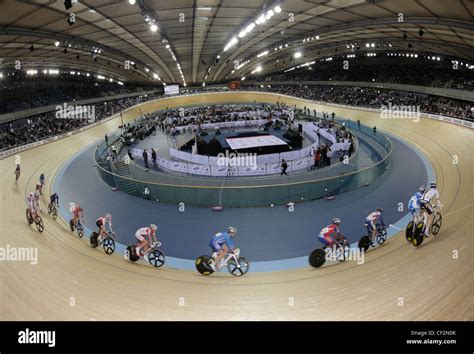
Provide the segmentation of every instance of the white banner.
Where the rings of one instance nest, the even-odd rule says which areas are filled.
[[[257,168],[253,168],[248,166],[244,167],[240,167],[238,168],[239,176],[243,176],[260,175],[264,175],[266,174],[266,170],[265,165],[257,166]]]
[[[305,158],[293,161],[292,160],[291,167],[291,171],[294,171],[306,168],[312,165],[313,160],[309,157],[305,157]]]
[[[176,171],[181,172],[188,173],[187,163],[175,161],[170,161],[169,168],[172,171]]]
[[[159,167],[169,170],[170,168],[170,160],[166,160],[168,159],[162,157],[158,157],[157,159],[157,163]]]
[[[191,164],[192,163],[188,164],[188,173],[195,175],[201,175],[210,176],[211,174],[211,170],[210,166],[205,165]]]
[[[272,163],[266,164],[266,168],[267,174],[276,174],[281,173],[281,163],[279,162],[275,162],[277,163]]]
[[[205,165],[209,165],[210,163],[209,157],[207,156],[195,154],[191,154],[191,159],[193,163],[198,164]]]
[[[228,175],[228,171],[227,167],[223,166],[216,166],[212,165],[211,168],[211,175],[214,176],[226,176]],[[236,176],[238,175],[238,171],[235,171],[234,174]]]

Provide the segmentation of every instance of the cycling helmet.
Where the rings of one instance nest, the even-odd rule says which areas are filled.
[[[426,186],[422,185],[420,186],[418,191],[421,193],[424,193],[425,191],[425,187]]]
[[[157,230],[157,226],[154,224],[150,224],[150,229],[152,229],[155,233]]]
[[[435,182],[431,182],[430,184],[430,188],[436,188],[436,183]]]
[[[334,218],[332,221],[333,224],[340,224],[341,222],[342,221],[338,218]]]
[[[112,215],[109,213],[108,212],[105,216],[105,217],[107,221],[111,221],[112,219]]]
[[[383,208],[379,208],[381,207],[377,208],[377,211],[381,213],[383,212]]]
[[[38,183],[36,186],[36,189],[40,189],[41,187],[40,183],[39,185]]]
[[[237,229],[235,227],[231,226],[229,227],[228,227],[227,231],[232,234],[235,235],[237,234]]]

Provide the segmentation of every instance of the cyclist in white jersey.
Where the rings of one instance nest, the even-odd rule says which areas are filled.
[[[436,187],[436,183],[432,182],[429,189],[425,191],[420,201],[420,207],[426,211],[428,215],[428,219],[427,224],[425,230],[425,236],[428,237],[433,219],[434,215],[433,213],[434,209],[432,202],[433,199],[436,199],[436,207],[441,207],[440,198],[439,193]]]

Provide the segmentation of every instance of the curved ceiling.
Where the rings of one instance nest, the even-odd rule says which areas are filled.
[[[4,67],[12,67],[15,60],[20,60],[24,68],[56,67],[89,70],[129,81],[177,83],[191,85],[242,77],[249,74],[259,66],[267,73],[284,69],[292,65],[328,56],[370,51],[405,51],[431,53],[474,62],[474,2],[467,0],[286,0],[279,1],[251,0],[138,0],[132,6],[128,0],[79,0],[67,11],[63,1],[39,0],[0,0],[0,65]],[[274,14],[260,24],[255,24],[259,17],[271,10]],[[75,23],[71,25],[66,21],[72,12],[75,16]],[[128,71],[123,68],[126,60],[134,63]],[[235,37],[235,44],[224,51],[225,46]],[[304,53],[300,59],[293,56],[296,50]],[[151,23],[157,24],[158,31],[151,31]],[[377,46],[366,48],[365,43],[373,43]],[[249,26],[254,27],[249,33],[244,33]],[[267,50],[268,54],[256,57]],[[274,11],[277,5],[281,11]]]

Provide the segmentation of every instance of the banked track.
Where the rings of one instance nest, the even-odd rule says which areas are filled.
[[[149,103],[141,106],[144,113],[168,106],[241,101],[280,102],[332,112],[394,134],[415,146],[431,161],[436,172],[443,205],[443,224],[440,234],[416,249],[407,244],[401,232],[382,247],[366,254],[364,266],[349,262],[319,269],[305,269],[267,273],[250,273],[244,277],[219,276],[204,277],[196,273],[169,269],[154,269],[148,265],[127,263],[121,255],[107,256],[102,252],[91,248],[86,240],[80,240],[69,232],[64,221],[53,221],[46,213],[44,234],[28,226],[25,219],[25,195],[33,189],[42,171],[48,176],[45,195],[49,195],[53,177],[64,163],[85,146],[98,140],[120,124],[119,117],[70,137],[22,152],[22,171],[18,186],[14,182],[14,156],[0,161],[1,175],[0,246],[39,247],[39,260],[37,266],[25,262],[0,262],[0,320],[473,320],[473,292],[474,168],[474,131],[451,124],[422,118],[418,124],[407,120],[381,120],[377,113],[309,103],[298,99],[269,94],[241,92],[178,97]],[[133,108],[123,115],[127,122],[140,114],[138,108]]]

